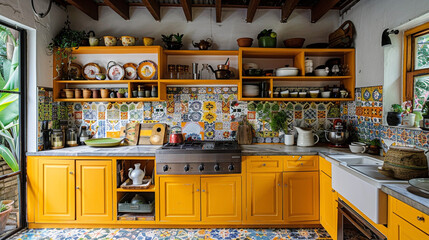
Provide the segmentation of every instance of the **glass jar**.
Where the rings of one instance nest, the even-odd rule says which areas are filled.
[[[51,137],[51,148],[54,149],[60,149],[64,147],[63,142],[64,137],[63,133],[61,129],[54,129],[52,134]]]
[[[189,65],[184,65],[184,79],[192,79],[191,73],[189,71]]]
[[[168,65],[168,69],[167,78],[172,79],[176,79],[177,74],[176,73],[176,66],[174,65]]]
[[[213,74],[209,68],[208,69],[208,64],[202,64],[202,68],[200,72],[200,79],[207,80],[212,79],[212,74]]]
[[[86,126],[82,126],[81,129],[79,139],[81,145],[84,145],[86,140],[88,140],[89,139],[89,135],[87,129],[87,127]]]
[[[69,130],[68,128],[66,139],[67,137],[67,146],[71,147],[78,146],[77,138],[78,136],[77,132],[74,128],[70,128]]]
[[[184,73],[184,69],[183,65],[177,65],[176,68],[177,75],[177,79],[185,79]]]

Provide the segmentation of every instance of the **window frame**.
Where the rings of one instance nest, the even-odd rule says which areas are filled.
[[[16,172],[0,176],[3,179],[14,177],[18,177],[19,199],[19,218],[18,227],[7,234],[3,235],[0,239],[6,239],[18,232],[27,227],[27,221],[26,186],[26,156],[27,148],[25,139],[27,135],[27,69],[27,32],[25,29],[7,22],[0,20],[0,24],[9,28],[14,29],[19,32],[20,46],[20,87],[19,92],[6,91],[19,95],[20,99],[20,115],[19,119],[20,129],[19,136],[20,134],[20,145],[21,147],[19,156],[19,170]]]
[[[415,77],[418,77],[424,75],[429,75],[429,67],[417,70],[415,70],[415,39],[423,35],[429,34],[429,22],[427,22],[404,32],[404,47],[403,70],[403,101],[414,101],[414,81]]]

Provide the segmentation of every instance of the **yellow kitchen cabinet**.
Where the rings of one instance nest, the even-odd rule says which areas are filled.
[[[39,159],[37,164],[38,168],[37,187],[36,185],[37,199],[36,222],[41,222],[64,221],[75,220],[75,160],[44,159]]]
[[[319,220],[319,176],[317,170],[312,172],[283,172],[284,196],[284,218],[287,223],[306,221],[314,221]]]
[[[113,186],[112,181],[112,165],[111,161],[85,160],[76,160],[76,167],[76,219],[79,221],[109,221],[113,220],[112,197]]]
[[[160,221],[175,221],[179,222],[184,221],[200,221],[200,176],[161,176],[160,179]]]
[[[201,177],[201,199],[202,221],[215,221],[219,222],[234,221],[241,221],[241,177],[238,176],[234,177],[225,177]]]
[[[252,173],[248,173],[247,178],[247,220],[250,222],[256,222],[273,223],[278,222],[282,220],[282,172],[274,173],[258,173],[254,172]]]
[[[390,216],[389,231],[389,240],[429,240],[429,235],[419,229],[400,217],[393,213],[392,214],[391,218]]]
[[[337,218],[338,220],[337,211],[337,195],[336,191],[332,189],[332,182],[331,177],[324,173],[325,172],[320,171],[320,222],[322,225],[334,240],[337,239]]]

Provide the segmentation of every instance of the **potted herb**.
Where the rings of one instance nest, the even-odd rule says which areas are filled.
[[[402,107],[404,110],[402,114],[402,125],[409,127],[413,127],[415,122],[416,115],[414,113],[413,114],[411,109],[412,105],[411,101],[405,101],[404,103],[403,101]]]
[[[13,201],[10,201],[4,200],[0,202],[0,233],[4,231],[6,224],[7,221],[10,213],[13,209]],[[8,202],[10,203],[5,203]]]
[[[162,40],[164,43],[165,47],[169,50],[178,50],[183,46],[182,41],[184,34],[182,34],[176,33],[178,34],[170,34],[169,36],[163,35],[162,36]]]
[[[120,98],[124,98],[125,94],[127,91],[127,89],[122,89],[124,88],[120,89],[119,89],[117,93],[117,97]]]
[[[397,104],[393,104],[390,112],[388,112],[387,118],[387,122],[389,126],[398,126],[401,124],[402,120],[402,114],[403,110],[401,105]]]
[[[269,124],[270,124],[272,131],[279,132],[283,132],[285,136],[284,139],[284,143],[287,145],[293,145],[294,143],[292,134],[288,134],[288,119],[287,114],[283,109],[282,111],[276,112],[272,112],[269,114],[270,118]]]
[[[70,22],[66,20],[65,25],[57,35],[53,38],[51,43],[48,45],[48,49],[56,56],[57,66],[56,65],[57,77],[59,79],[64,79],[69,78],[69,74],[70,70],[69,68],[70,64],[73,59],[72,54],[72,48],[78,48],[81,44],[87,37],[87,34],[83,31],[78,31],[70,29]],[[64,69],[66,65],[68,69]]]
[[[274,48],[276,47],[277,38],[277,34],[270,29],[265,29],[259,33],[257,37],[259,47]]]
[[[369,147],[368,149],[368,153],[374,155],[380,155],[380,151],[381,145],[380,140],[376,138],[377,139],[372,139],[372,140],[368,142]]]
[[[422,110],[422,118],[423,116],[422,122],[423,122],[421,126],[422,126],[422,129],[427,130],[429,130],[429,97],[424,104]]]

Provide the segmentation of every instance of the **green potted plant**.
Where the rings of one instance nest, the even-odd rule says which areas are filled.
[[[257,37],[259,47],[274,48],[276,47],[277,38],[277,34],[270,29],[265,29],[259,33]]]
[[[401,124],[402,120],[402,114],[403,110],[401,105],[397,104],[393,104],[389,113],[388,111],[387,119],[386,119],[389,126],[397,126]]]
[[[380,155],[380,152],[381,144],[379,139],[376,138],[371,140],[367,143],[369,145],[368,152],[369,154],[376,155]]]
[[[277,132],[284,133],[284,141],[285,145],[293,145],[294,143],[294,138],[292,134],[288,134],[288,119],[287,114],[283,109],[282,111],[276,112],[271,112],[269,115],[270,118],[269,123],[271,127],[271,130]]]
[[[9,215],[12,210],[13,210],[13,205],[12,207],[13,201],[4,200],[0,202],[0,233],[4,231],[8,218]],[[5,203],[7,201],[11,203],[5,204]]]
[[[429,96],[428,98],[424,104],[422,108],[422,125],[422,129],[427,130],[429,130]]]
[[[403,101],[402,107],[404,110],[402,114],[402,125],[409,127],[414,127],[415,120],[416,116],[417,115],[413,113],[411,107],[412,109],[412,102],[410,101],[405,101],[404,103]]]
[[[182,34],[176,33],[178,34],[170,34],[169,36],[163,35],[162,36],[162,40],[164,43],[165,47],[169,50],[178,50],[183,46],[182,41],[184,34]]]
[[[117,95],[118,98],[124,98],[125,96],[126,91],[127,93],[127,89],[122,88],[118,90]]]
[[[55,55],[57,63],[56,69],[57,73],[57,79],[68,79],[70,70],[69,68],[70,64],[73,59],[72,54],[72,48],[78,48],[85,39],[87,39],[87,34],[83,31],[78,31],[70,29],[70,22],[67,20],[64,27],[61,30],[52,40],[52,42],[48,45],[48,49]],[[67,67],[67,69],[64,68]]]

